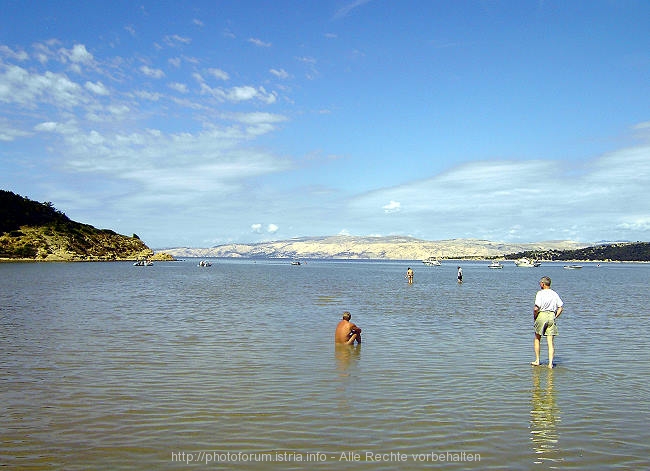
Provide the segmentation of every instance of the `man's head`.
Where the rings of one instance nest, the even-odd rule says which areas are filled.
[[[349,321],[351,319],[351,315],[348,311],[344,311],[343,316],[342,318],[347,321]]]
[[[551,281],[550,277],[546,276],[545,276],[540,279],[540,284],[550,288],[551,284]]]

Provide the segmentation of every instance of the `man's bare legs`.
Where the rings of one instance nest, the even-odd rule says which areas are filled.
[[[554,336],[550,335],[547,335],[548,353],[549,359],[548,368],[553,368],[554,348]]]
[[[531,362],[531,365],[535,366],[539,366],[540,362],[540,345],[541,335],[536,333],[535,334],[534,343],[535,361]],[[553,369],[554,349],[554,337],[553,335],[546,336],[548,348],[548,354],[549,360],[548,367]]]
[[[536,366],[538,366],[540,361],[540,343],[541,335],[536,333],[535,334],[534,343],[535,361],[531,362],[531,365]]]

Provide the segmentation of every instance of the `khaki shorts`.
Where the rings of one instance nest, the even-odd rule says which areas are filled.
[[[536,334],[549,336],[553,336],[558,335],[559,331],[557,326],[555,323],[555,313],[548,311],[540,311],[534,323],[534,329]]]

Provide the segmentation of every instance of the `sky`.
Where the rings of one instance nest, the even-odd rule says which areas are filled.
[[[561,240],[594,243],[604,241],[650,241],[650,1],[457,0],[207,1],[164,2],[159,0],[30,1],[0,0],[0,188],[40,202],[48,202],[74,220],[127,235],[137,234],[150,248],[198,247],[345,234],[356,236],[409,236],[427,240],[473,238],[516,243]]]

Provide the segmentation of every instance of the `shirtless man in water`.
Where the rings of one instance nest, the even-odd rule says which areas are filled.
[[[361,342],[361,329],[354,324],[350,322],[351,315],[347,310],[343,314],[342,320],[338,324],[335,333],[335,343],[342,344],[353,345],[355,341],[360,344]]]
[[[406,278],[407,278],[409,284],[412,284],[413,282],[414,276],[414,272],[410,266],[407,270],[406,274]]]

